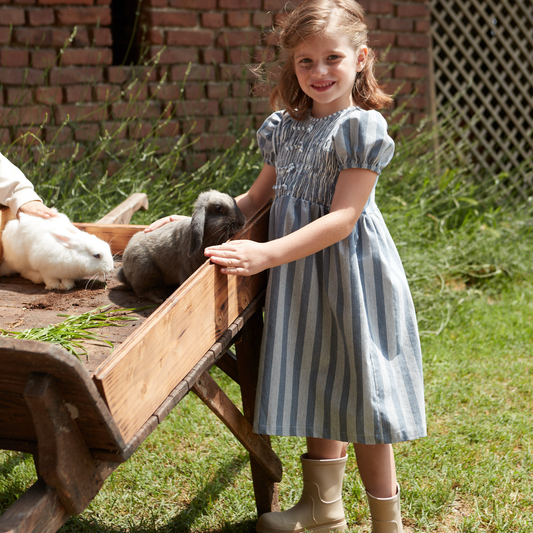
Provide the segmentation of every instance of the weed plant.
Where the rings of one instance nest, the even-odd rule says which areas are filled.
[[[399,139],[394,160],[380,178],[376,197],[402,258],[410,283],[422,333],[429,437],[395,446],[406,531],[443,532],[533,533],[533,445],[532,352],[533,278],[530,267],[533,262],[531,203],[512,204],[500,190],[497,176],[474,176],[442,123],[436,131],[428,123],[412,139]],[[148,533],[253,532],[256,518],[248,456],[229,432],[195,396],[189,394],[131,458],[112,475],[86,511],[63,526],[62,532]],[[79,149],[78,154],[65,161],[54,160],[52,147],[41,145],[35,167],[13,156],[33,182],[46,203],[66,212],[74,220],[95,221],[135,191],[148,193],[150,210],[136,215],[133,222],[146,223],[170,213],[188,214],[198,193],[212,186],[236,196],[249,186],[263,164],[252,137],[245,133],[233,147],[215,155],[198,170],[182,171],[179,162],[188,148],[184,136],[162,151],[156,122],[151,134],[135,145],[123,147],[118,135],[111,132]],[[36,479],[30,456],[0,451],[0,511],[4,510]],[[273,438],[273,444],[284,465],[284,478],[279,487],[283,509],[297,502],[301,489],[298,457],[304,450],[304,439]],[[364,491],[351,450],[344,491],[345,506],[352,533],[370,530]],[[240,404],[238,387],[217,368],[211,372],[236,404]],[[118,162],[118,170],[111,175],[105,171],[109,159]]]

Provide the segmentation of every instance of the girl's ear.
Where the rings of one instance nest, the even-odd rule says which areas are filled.
[[[363,69],[366,63],[368,56],[368,48],[366,45],[362,45],[357,52],[356,65],[356,71],[360,73]]]

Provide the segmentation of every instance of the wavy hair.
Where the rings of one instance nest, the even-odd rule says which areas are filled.
[[[362,46],[368,46],[368,34],[362,7],[355,0],[306,0],[282,20],[279,26],[280,46],[288,55],[277,77],[277,83],[270,95],[270,103],[274,109],[285,109],[294,119],[303,120],[312,106],[312,99],[304,93],[300,87],[295,73],[293,56],[295,48],[304,41],[311,40],[326,33],[334,35],[338,32],[347,36],[352,47],[357,51]],[[368,48],[368,55],[362,71],[357,73],[352,93],[356,105],[366,110],[385,108],[393,102],[392,98],[381,89],[374,74],[375,54]]]

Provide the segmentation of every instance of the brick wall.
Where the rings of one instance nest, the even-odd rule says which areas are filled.
[[[109,0],[0,0],[0,143],[11,143],[28,131],[47,141],[61,144],[63,156],[77,143],[94,138],[105,129],[112,130],[132,115],[137,118],[121,134],[126,139],[137,139],[145,135],[153,122],[164,116],[168,120],[158,136],[171,139],[180,134],[197,138],[195,164],[205,160],[209,150],[231,146],[236,132],[246,127],[257,127],[270,111],[267,94],[259,87],[254,90],[255,81],[245,66],[271,54],[269,30],[285,7],[285,0],[142,0],[136,45],[143,38],[143,45],[135,48],[147,66],[142,67],[120,66],[112,43],[119,39],[113,17],[119,18],[121,11]],[[393,120],[403,117],[406,132],[428,111],[429,15],[428,0],[361,0],[371,32],[371,44],[379,55],[378,74],[389,92],[397,92],[395,107],[403,109]]]

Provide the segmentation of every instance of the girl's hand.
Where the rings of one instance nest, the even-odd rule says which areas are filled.
[[[19,213],[24,213],[28,215],[43,218],[47,218],[59,216],[57,212],[47,207],[40,201],[35,200],[26,203],[22,205],[19,209],[17,213],[17,218]]]
[[[266,250],[266,243],[260,243],[250,240],[236,240],[221,245],[209,247],[204,250],[204,255],[210,258],[211,262],[221,266],[221,273],[229,275],[235,275],[250,276],[260,272],[270,267]]]
[[[148,227],[144,229],[145,234],[146,233],[150,232],[171,222],[177,221],[182,219],[187,218],[187,217],[180,215],[171,215],[166,217],[165,217],[158,220],[149,225]]]

